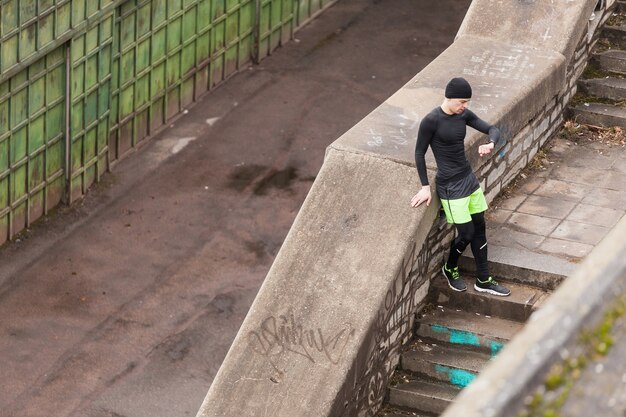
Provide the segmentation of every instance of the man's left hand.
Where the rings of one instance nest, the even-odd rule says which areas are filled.
[[[481,157],[487,154],[491,153],[495,146],[493,142],[491,142],[488,144],[480,145],[478,149],[479,154]]]

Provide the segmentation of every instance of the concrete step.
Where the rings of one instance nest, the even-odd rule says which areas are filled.
[[[610,26],[607,25],[603,28],[600,36],[607,39],[615,49],[626,49],[626,25]]]
[[[379,417],[407,417],[411,415],[409,414],[401,414],[400,412],[396,411],[382,411],[376,416]]]
[[[473,381],[484,366],[488,363],[491,358],[489,354],[462,349],[457,349],[436,344],[420,341],[416,341],[410,346],[408,350],[401,355],[401,366],[403,371],[408,372],[441,382],[451,384],[459,388],[463,388]]]
[[[606,71],[626,74],[626,51],[620,50],[608,50],[593,55],[592,60],[592,64],[593,64],[600,69]]]
[[[607,78],[599,78],[595,79],[579,80],[578,85],[579,89],[578,91],[586,95],[606,98],[617,101],[622,101],[626,100],[626,79],[609,77]]]
[[[536,287],[548,291],[552,291],[557,288],[564,279],[572,273],[577,265],[554,256],[535,253],[524,249],[494,245],[489,245],[489,271],[497,279]],[[467,276],[471,276],[476,270],[475,262],[470,251],[466,251],[459,261],[460,271]]]
[[[499,279],[500,284],[510,289],[512,293],[506,297],[495,296],[476,291],[473,286],[474,278],[465,276],[465,280],[468,287],[467,291],[460,292],[450,289],[445,279],[442,275],[440,279],[435,279],[431,284],[429,295],[431,302],[446,308],[481,314],[521,322],[525,322],[528,318],[541,304],[547,297],[546,291],[533,287],[514,283]]]
[[[439,307],[427,313],[418,321],[416,336],[421,339],[472,350],[485,352],[493,356],[498,353],[505,344],[523,327],[523,323],[493,317],[485,316],[475,313],[461,312]]]
[[[380,411],[377,417],[431,417],[434,415],[432,414],[429,415],[425,414],[418,414],[415,412],[401,410],[395,409],[390,409],[388,410],[384,410]]]
[[[598,126],[609,127],[618,126],[622,128],[626,128],[626,108],[621,107],[609,104],[595,103],[583,103],[569,109],[572,118],[581,123]]]
[[[408,409],[419,414],[421,412],[439,414],[443,412],[459,392],[459,390],[449,385],[441,384],[419,380],[409,382],[397,385],[389,388],[389,403],[391,406]]]

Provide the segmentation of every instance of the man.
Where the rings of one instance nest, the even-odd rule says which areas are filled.
[[[464,78],[458,77],[451,80],[446,86],[444,103],[424,117],[420,124],[415,152],[416,166],[422,186],[419,192],[412,198],[411,205],[417,208],[421,203],[431,204],[431,192],[426,170],[425,153],[428,147],[432,149],[438,169],[436,177],[436,186],[448,223],[454,224],[457,230],[457,236],[452,243],[448,259],[441,269],[451,289],[464,292],[468,287],[460,277],[457,262],[464,249],[470,244],[477,266],[477,277],[473,288],[478,291],[500,296],[509,296],[510,290],[497,283],[490,275],[488,269],[486,231],[484,213],[487,208],[487,203],[479,183],[466,157],[464,142],[467,125],[489,136],[489,143],[480,145],[478,151],[481,157],[491,152],[500,138],[500,132],[497,127],[490,125],[476,116],[468,107],[472,94],[471,86]]]

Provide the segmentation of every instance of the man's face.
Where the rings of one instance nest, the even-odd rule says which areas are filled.
[[[449,110],[453,112],[455,114],[459,114],[463,113],[465,109],[469,106],[470,99],[448,99],[448,106]]]

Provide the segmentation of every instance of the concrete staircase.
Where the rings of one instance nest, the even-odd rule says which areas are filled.
[[[626,129],[626,1],[618,1],[613,15],[607,22],[601,32],[599,40],[592,57],[583,75],[578,83],[578,92],[571,102],[569,110],[569,116],[578,122],[590,125],[606,127],[618,126]]]
[[[512,290],[510,297],[496,297],[477,292],[473,288],[473,273],[466,271],[462,273],[468,285],[468,291],[462,293],[451,291],[442,275],[434,280],[429,293],[430,304],[421,312],[414,340],[405,350],[389,388],[387,402],[378,416],[383,417],[417,416],[430,417],[440,415],[459,392],[473,380],[481,370],[523,326],[528,317],[539,307],[550,293],[541,287],[520,284],[524,271],[520,268],[508,266],[507,271],[514,279],[501,282]],[[549,281],[559,280],[563,277],[552,277],[545,282],[544,288],[553,287],[554,283]],[[473,259],[462,259],[460,266],[473,264]]]

